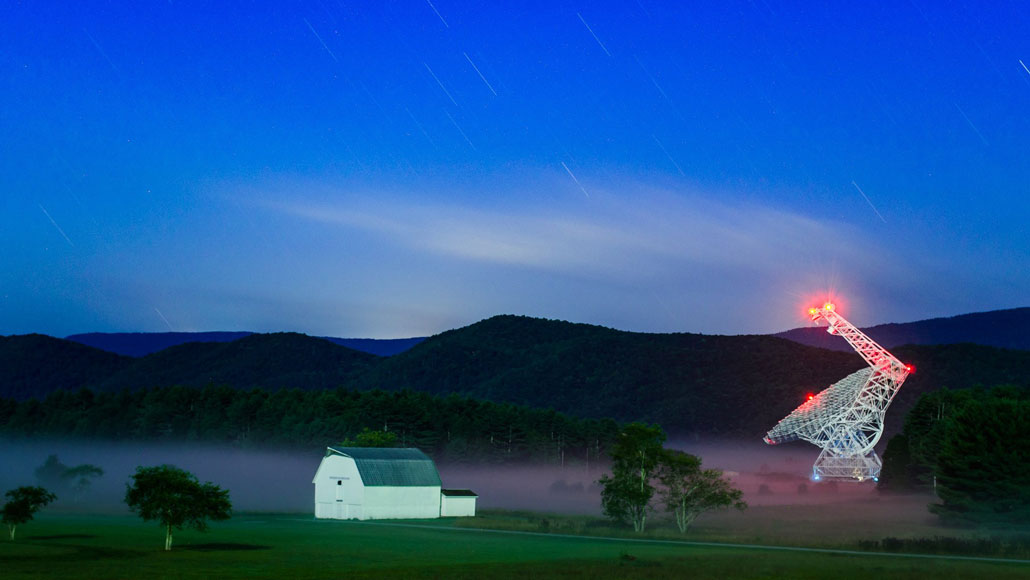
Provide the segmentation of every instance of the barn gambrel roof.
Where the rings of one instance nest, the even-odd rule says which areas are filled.
[[[334,454],[353,458],[364,486],[441,486],[441,479],[433,461],[418,448],[383,448],[329,447],[326,455]]]

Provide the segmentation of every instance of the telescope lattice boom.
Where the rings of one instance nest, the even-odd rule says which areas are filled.
[[[827,478],[865,480],[878,478],[882,463],[873,449],[882,434],[884,413],[912,369],[900,361],[837,313],[832,303],[827,303],[821,308],[813,308],[809,311],[814,322],[825,321],[828,325],[827,332],[841,336],[862,356],[869,366],[847,376],[811,398],[778,423],[765,437],[765,443],[776,444],[802,439],[819,446],[822,450],[813,467],[813,479]]]

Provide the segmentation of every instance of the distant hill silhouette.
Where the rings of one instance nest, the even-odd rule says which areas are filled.
[[[883,324],[862,329],[867,335],[886,348],[909,344],[924,345],[970,343],[1011,349],[1030,350],[1030,333],[1025,332],[1030,326],[1030,307],[1025,307],[924,320],[915,322]],[[825,327],[812,326],[790,330],[772,335],[804,344],[832,350],[851,351],[850,346],[838,337],[828,334]]]
[[[174,332],[152,333],[90,333],[70,335],[66,339],[114,353],[136,357],[141,357],[171,347],[190,342],[231,342],[255,333],[249,332],[237,332],[219,331],[217,332]],[[421,342],[425,338],[383,339],[375,339],[319,337],[345,347],[381,356],[390,356],[404,351]]]
[[[581,417],[658,422],[672,434],[759,437],[804,400],[806,393],[817,391],[865,365],[856,354],[815,348],[773,336],[721,336],[633,333],[584,324],[504,315],[436,335],[393,357],[379,357],[343,347],[322,339],[293,333],[255,334],[228,343],[186,343],[136,359],[106,353],[71,341],[33,335],[0,340],[0,397],[41,397],[55,390],[89,386],[103,391],[175,385],[198,386],[221,384],[243,389],[295,387],[308,390],[343,386],[352,389],[414,390],[437,394],[456,393],[480,399],[553,409]],[[888,427],[894,431],[919,394],[928,390],[1008,383],[1030,388],[1030,351],[967,344],[907,346],[893,349],[898,358],[916,364],[917,372],[909,378],[888,414]]]
[[[38,334],[0,336],[0,395],[17,399],[40,398],[57,389],[75,390],[96,385],[130,365],[133,359],[69,341]]]
[[[352,349],[380,356],[391,356],[405,351],[425,340],[425,337],[420,337],[393,339],[373,339],[351,338],[319,337],[337,344]]]
[[[140,357],[188,342],[230,342],[250,335],[252,332],[162,332],[160,333],[94,333],[76,334],[67,336],[66,340],[72,341],[110,352],[133,357]]]
[[[253,334],[232,342],[218,343],[189,342],[139,358],[96,385],[101,390],[134,389],[142,387],[179,385],[187,386],[228,385],[240,388],[298,388],[307,389],[334,388],[351,383],[356,375],[368,369],[379,357],[337,345],[322,339],[295,333],[276,333],[272,334]]]

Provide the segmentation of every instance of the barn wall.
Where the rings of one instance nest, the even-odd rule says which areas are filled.
[[[315,490],[315,517],[335,519],[363,519],[363,506],[365,499],[365,490],[353,458],[331,455],[323,458],[314,478]]]
[[[441,517],[470,517],[475,516],[476,501],[478,497],[472,496],[442,496],[441,501]]]
[[[440,506],[441,490],[440,486],[412,487],[373,486],[365,488],[365,501],[363,519],[420,518],[438,518],[440,514]]]

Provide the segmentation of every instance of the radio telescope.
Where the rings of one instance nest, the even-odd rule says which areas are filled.
[[[827,332],[843,337],[863,358],[869,366],[845,377],[809,399],[777,424],[763,440],[768,444],[778,444],[800,439],[811,442],[822,449],[813,466],[813,479],[878,480],[882,462],[873,449],[882,435],[884,415],[894,396],[914,368],[904,364],[837,313],[834,304],[828,302],[821,307],[808,310],[814,322],[825,321],[828,325]]]

